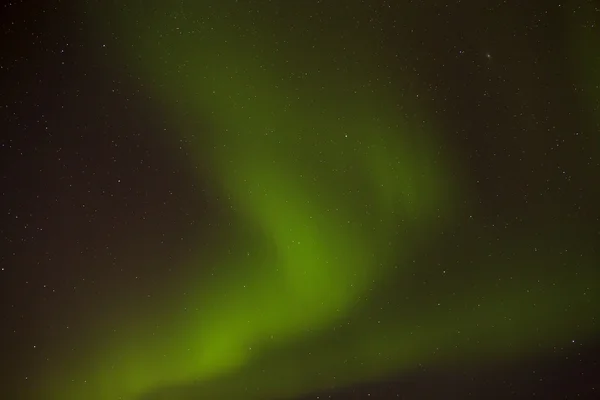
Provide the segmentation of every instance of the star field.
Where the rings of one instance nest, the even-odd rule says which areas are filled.
[[[456,2],[202,0],[169,2],[130,0],[122,2],[10,2],[2,12],[3,47],[0,57],[2,135],[0,139],[0,239],[2,395],[6,399],[87,400],[221,400],[594,398],[598,396],[598,313],[600,281],[600,61],[594,49],[600,48],[600,9],[594,1]]]

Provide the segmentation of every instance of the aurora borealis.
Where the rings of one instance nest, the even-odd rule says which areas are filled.
[[[11,138],[3,139],[5,238],[11,248],[2,259],[5,287],[3,342],[12,367],[5,369],[7,398],[61,400],[141,400],[359,398],[464,398],[476,391],[475,398],[531,397],[532,390],[544,392],[544,374],[515,384],[495,371],[540,371],[556,359],[578,360],[583,371],[570,389],[587,396],[596,393],[583,360],[595,357],[600,283],[599,159],[599,59],[594,53],[599,12],[592,2],[567,2],[561,6],[461,3],[443,6],[425,3],[372,1],[133,1],[80,3],[62,8],[76,19],[56,28],[59,10],[27,17],[53,34],[20,32],[38,39],[28,51],[50,56],[14,56],[7,71],[7,94],[19,99],[4,107]],[[492,370],[505,392],[483,382],[477,391],[454,376]],[[456,394],[434,390],[442,375],[453,381]],[[401,385],[424,379],[430,388],[415,390]],[[393,389],[376,389],[381,382],[402,382]]]

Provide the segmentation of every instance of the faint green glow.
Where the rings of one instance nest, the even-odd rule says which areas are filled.
[[[499,285],[493,270],[506,268],[481,257],[471,281],[459,277],[447,287],[439,283],[420,289],[407,286],[407,292],[439,291],[439,303],[430,304],[426,301],[403,304],[397,289],[385,289],[387,278],[415,282],[410,261],[416,248],[445,227],[464,193],[456,176],[462,174],[439,140],[434,125],[415,122],[414,104],[406,97],[401,108],[394,93],[368,81],[391,73],[378,66],[375,46],[359,46],[343,71],[329,60],[348,56],[341,49],[318,46],[289,62],[295,50],[282,47],[283,39],[263,21],[260,27],[231,11],[228,4],[201,2],[186,6],[186,18],[129,1],[119,17],[126,60],[147,85],[149,92],[171,104],[168,112],[181,128],[181,137],[164,137],[167,142],[195,136],[192,170],[202,161],[218,179],[224,196],[242,221],[251,222],[256,233],[267,246],[257,254],[238,254],[232,242],[233,255],[217,267],[217,274],[208,281],[200,275],[206,268],[204,255],[199,254],[186,266],[199,272],[181,284],[180,292],[190,293],[181,304],[174,300],[172,314],[131,315],[123,327],[127,334],[108,336],[101,332],[84,342],[98,349],[52,373],[46,399],[135,399],[151,391],[194,382],[205,382],[205,390],[240,396],[249,385],[262,398],[294,395],[330,386],[332,377],[319,375],[315,371],[331,371],[338,386],[377,378],[395,370],[412,369],[417,363],[451,357],[480,358],[520,352],[532,345],[544,345],[534,327],[548,325],[547,340],[568,335],[571,321],[588,321],[596,302],[593,289],[582,295],[598,274],[592,270],[575,283],[563,268],[548,268],[544,284],[535,281],[545,265],[557,265],[557,260],[536,259],[518,246],[513,251],[519,261],[506,259],[507,264],[521,263],[523,271],[537,271],[531,278],[515,275],[513,284]],[[372,298],[388,291],[392,299],[389,309],[380,308]],[[196,120],[211,121],[211,133],[199,129]],[[167,389],[169,399],[188,398]],[[565,311],[565,298],[569,298],[570,313]],[[344,335],[330,336],[334,327]],[[235,381],[226,381],[228,375],[237,373]],[[374,39],[361,30],[362,40]],[[592,265],[590,259],[576,262]],[[553,290],[550,282],[561,282]],[[176,311],[187,307],[194,312]]]
[[[600,127],[600,56],[596,50],[600,44],[600,39],[597,34],[597,30],[600,20],[598,16],[598,6],[591,2],[573,7],[573,11],[567,14],[566,20],[569,27],[568,31],[570,42],[573,44],[571,48],[571,57],[574,74],[574,89],[579,96],[578,97],[583,100],[581,118],[587,119],[589,123],[588,132],[585,132],[597,154],[600,149],[600,134],[598,134]]]

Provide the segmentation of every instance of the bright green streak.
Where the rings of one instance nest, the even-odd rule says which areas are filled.
[[[284,39],[267,33],[268,25],[256,26],[261,35],[252,37],[246,29],[252,27],[247,18],[227,12],[233,7],[224,0],[209,8],[205,1],[185,8],[189,15],[150,12],[151,6],[129,4],[118,22],[124,27],[138,21],[131,30],[125,29],[124,51],[153,94],[167,100],[185,138],[197,144],[192,158],[208,163],[241,223],[250,223],[266,249],[259,254],[238,254],[235,243],[230,244],[233,254],[207,283],[201,272],[181,283],[181,291],[189,294],[184,301],[174,300],[172,315],[130,316],[123,329],[130,334],[107,339],[99,332],[94,353],[56,373],[48,390],[54,399],[131,399],[158,388],[201,380],[209,382],[240,370],[240,377],[222,384],[241,391],[246,384],[258,388],[260,396],[293,395],[328,386],[327,377],[314,375],[315,365],[326,366],[339,385],[378,378],[393,370],[411,368],[420,362],[447,356],[475,357],[480,350],[492,355],[515,352],[541,340],[534,327],[576,317],[561,314],[566,296],[578,317],[593,314],[595,289],[584,290],[596,277],[592,271],[579,282],[563,282],[564,269],[549,270],[547,279],[564,283],[551,292],[520,278],[500,289],[489,273],[473,276],[473,282],[454,282],[452,288],[438,287],[443,308],[434,304],[416,303],[413,311],[400,321],[395,312],[385,311],[370,321],[369,303],[373,292],[389,278],[410,277],[411,250],[452,219],[459,183],[450,173],[460,173],[448,154],[439,154],[442,147],[430,125],[411,123],[419,118],[405,118],[391,92],[384,91],[381,84],[370,85],[367,77],[388,75],[378,64],[375,46],[363,45],[351,57],[331,43],[322,43],[296,52],[294,45],[302,43],[301,35],[292,39],[288,49],[275,43]],[[554,261],[520,258],[525,271]],[[211,121],[214,131],[201,131],[188,116]],[[202,253],[190,260],[190,269],[207,270]],[[341,343],[328,338],[333,326],[347,333]],[[338,71],[330,59],[347,57],[348,69]],[[376,43],[373,32],[361,31],[355,35],[366,43]],[[567,328],[550,331],[546,339],[571,335]],[[482,269],[501,268],[482,258]],[[310,352],[301,346],[315,342]],[[404,108],[412,109],[411,101],[406,98]],[[167,136],[167,143],[181,139]],[[195,312],[177,311],[186,307]]]

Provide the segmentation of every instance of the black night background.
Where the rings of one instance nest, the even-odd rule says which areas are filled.
[[[320,0],[187,0],[63,1],[7,1],[1,7],[0,98],[0,321],[1,398],[9,400],[382,399],[574,399],[599,397],[600,213],[600,2],[585,0],[548,1]]]

